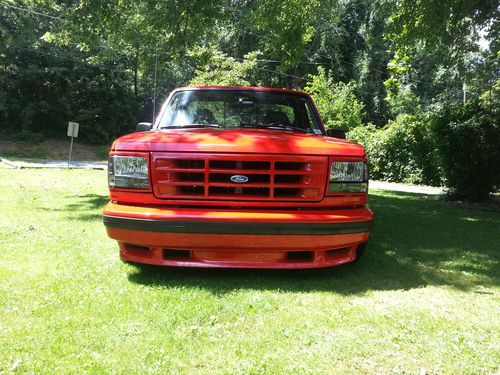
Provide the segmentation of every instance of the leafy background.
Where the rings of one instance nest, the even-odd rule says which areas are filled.
[[[490,153],[498,136],[500,94],[499,65],[499,7],[495,0],[390,0],[262,1],[244,0],[226,1],[188,0],[184,1],[116,0],[101,2],[86,0],[3,0],[0,6],[0,137],[38,143],[43,138],[64,137],[67,120],[81,123],[81,141],[93,144],[108,144],[116,137],[134,130],[136,122],[150,120],[172,87],[187,85],[260,85],[304,90],[312,94],[327,126],[351,130],[350,138],[363,142],[372,161],[374,176],[389,180],[446,185],[459,196],[471,199],[485,199],[498,188],[499,165],[494,156],[486,162],[493,179],[482,192],[465,192],[448,171],[453,142],[442,138],[444,133],[460,138],[461,123],[489,123],[492,127],[485,132],[481,126],[464,126],[471,139],[482,138],[482,142],[470,142],[471,155]],[[465,157],[468,170],[458,170],[455,174],[477,172],[475,161]],[[466,109],[459,107],[464,101],[472,104]],[[449,125],[449,131],[436,130]]]

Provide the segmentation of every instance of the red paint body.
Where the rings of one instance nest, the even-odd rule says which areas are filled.
[[[372,213],[366,206],[366,193],[344,193],[328,194],[328,180],[330,164],[334,161],[366,161],[363,148],[355,143],[321,135],[266,129],[245,129],[198,128],[135,133],[121,137],[113,143],[111,154],[147,157],[150,189],[139,190],[110,187],[110,202],[104,209],[105,222],[109,236],[118,241],[121,259],[148,264],[191,267],[312,268],[338,265],[355,260],[357,247],[368,240]],[[306,94],[290,90],[238,87],[237,90],[282,92],[310,99]],[[248,183],[239,185],[230,181],[228,177],[241,174],[249,178]],[[227,88],[183,88],[173,91],[192,90],[218,90]]]

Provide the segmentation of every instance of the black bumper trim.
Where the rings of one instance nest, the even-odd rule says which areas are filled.
[[[216,234],[240,234],[263,235],[324,235],[347,234],[369,232],[371,228],[372,221],[332,223],[294,223],[280,222],[276,223],[270,222],[234,222],[179,220],[159,220],[143,219],[119,217],[104,215],[103,220],[105,227],[150,232]]]

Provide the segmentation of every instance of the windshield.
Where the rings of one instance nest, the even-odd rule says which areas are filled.
[[[259,91],[225,90],[211,89],[213,90],[192,90],[180,91],[174,94],[165,109],[159,122],[158,129],[165,129],[208,127],[227,128],[261,128],[322,134],[322,129],[315,116],[310,103],[305,96],[288,93]]]

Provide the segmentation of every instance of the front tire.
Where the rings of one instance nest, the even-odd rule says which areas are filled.
[[[367,242],[365,242],[359,245],[358,246],[356,250],[356,257],[352,263],[359,263],[365,252],[367,247]]]

